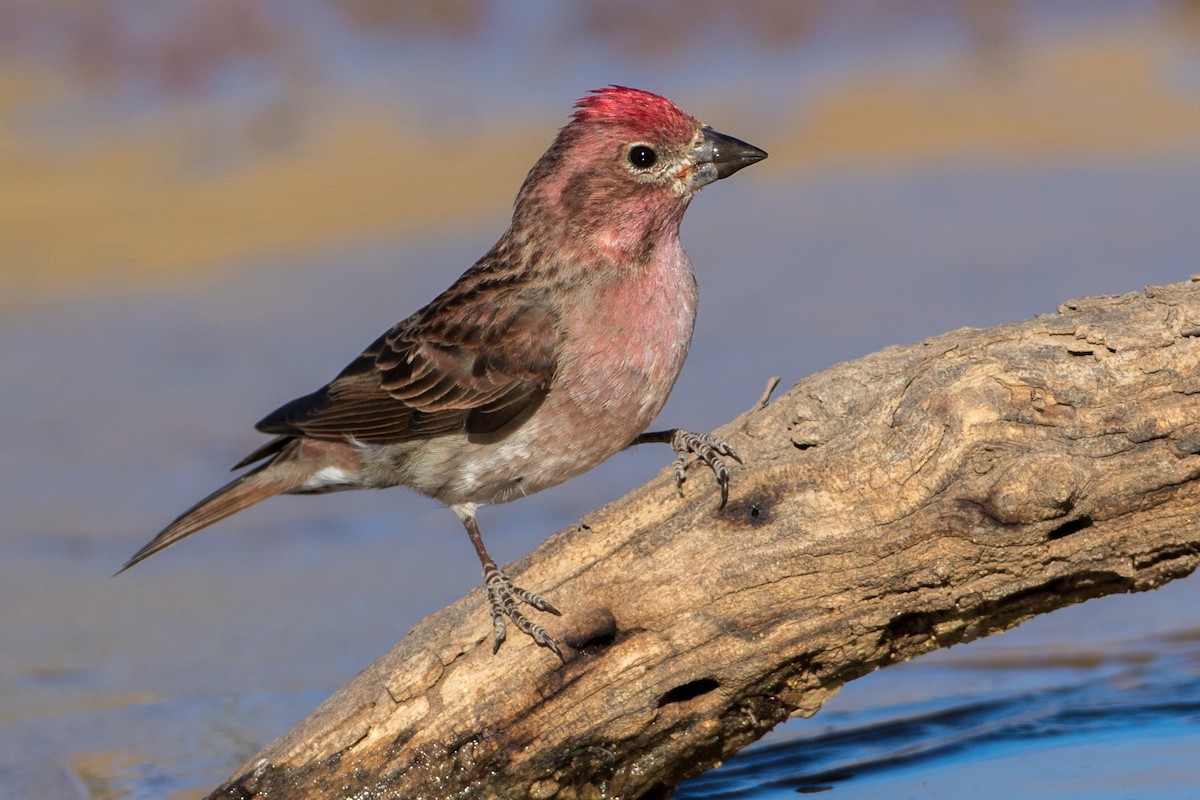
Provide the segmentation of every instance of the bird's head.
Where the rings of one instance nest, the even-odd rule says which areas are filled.
[[[614,171],[621,171],[631,182],[667,190],[680,197],[690,196],[704,186],[765,158],[768,154],[758,148],[705,126],[664,97],[645,91],[618,86],[593,91],[578,101],[572,121],[564,130],[607,146]]]
[[[703,186],[730,175],[768,156],[761,149],[711,129],[661,95],[620,86],[612,86],[592,92],[577,101],[571,121],[561,129],[556,140],[530,173],[517,200],[518,215],[532,210],[562,221],[573,234],[603,242],[634,245],[647,252],[657,237],[678,234],[678,227],[689,201]]]

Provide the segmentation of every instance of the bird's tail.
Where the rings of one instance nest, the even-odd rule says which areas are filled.
[[[293,488],[303,481],[292,470],[272,470],[269,462],[258,469],[235,479],[200,501],[177,518],[130,558],[117,574],[126,570],[143,560],[194,533],[270,497]]]

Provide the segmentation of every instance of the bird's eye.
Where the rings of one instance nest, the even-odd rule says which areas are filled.
[[[653,166],[656,162],[658,158],[657,154],[651,147],[644,145],[636,145],[630,149],[628,157],[630,164],[639,169],[646,169]]]

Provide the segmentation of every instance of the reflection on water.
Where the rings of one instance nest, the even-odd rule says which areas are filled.
[[[1187,640],[1142,641],[1131,652],[1087,653],[1080,659],[1060,659],[1058,670],[1048,670],[1042,653],[1026,653],[1025,668],[1038,671],[1040,685],[999,691],[963,681],[953,665],[927,666],[898,678],[921,683],[937,695],[917,703],[876,706],[849,713],[831,713],[832,720],[781,742],[751,748],[718,769],[686,783],[676,795],[680,798],[772,798],[827,791],[839,798],[911,797],[1042,798],[1049,800],[1072,796],[1181,798],[1194,796],[1196,772],[1178,772],[1179,757],[1191,758],[1200,739],[1200,649],[1194,636]],[[986,670],[1020,670],[1024,661],[1011,652],[994,663],[976,662],[978,679],[990,677]],[[935,685],[956,687],[956,694],[941,694]]]
[[[225,469],[260,441],[251,424],[272,408],[325,382],[367,342],[443,288],[499,236],[518,183],[583,90],[615,81],[656,89],[771,152],[770,166],[696,200],[683,231],[703,288],[694,351],[663,418],[704,430],[752,405],[769,374],[790,382],[833,362],[956,327],[1020,320],[1078,294],[1123,292],[1200,273],[1200,68],[1195,3],[837,2],[731,2],[396,3],[343,0],[192,2],[59,4],[19,0],[0,5],[0,603],[0,797],[196,798],[386,649],[414,622],[477,584],[477,568],[459,524],[441,507],[402,491],[284,499],[255,508],[116,580],[107,577],[166,520],[223,479]],[[1197,655],[1193,631],[1200,587],[1193,578],[1152,594],[1095,601],[1036,620],[1010,633],[885,670],[847,686],[816,718],[785,724],[765,745],[681,790],[682,796],[780,797],[827,786],[839,796],[989,797],[1022,774],[1021,797],[1171,797],[1200,780],[1195,764]],[[484,513],[493,551],[507,561],[663,468],[663,453],[628,452],[566,486]]]

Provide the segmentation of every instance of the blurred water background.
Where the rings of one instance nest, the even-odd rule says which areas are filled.
[[[618,82],[664,93],[713,126],[767,149],[771,159],[704,193],[689,210],[683,236],[701,279],[702,305],[693,352],[663,422],[708,430],[753,404],[770,374],[791,382],[838,361],[950,329],[1025,319],[1078,295],[1128,292],[1200,273],[1200,3],[1042,0],[881,0],[536,2],[331,0],[0,0],[0,798],[197,798],[392,645],[415,622],[478,584],[478,568],[460,524],[443,508],[403,490],[273,500],[112,580],[111,572],[173,516],[224,480],[225,470],[262,440],[251,427],[268,410],[327,381],[366,343],[444,288],[503,232],[515,189],[584,90]],[[1189,798],[1200,793],[1200,584],[1194,576],[1151,594],[1106,598],[1037,619],[1012,632],[881,671],[851,684],[813,719],[791,721],[736,760],[681,787],[680,797],[780,798],[817,790],[838,798]],[[664,449],[639,448],[577,480],[480,517],[494,555],[509,562],[591,509],[651,477],[670,460]]]

